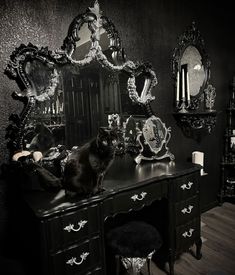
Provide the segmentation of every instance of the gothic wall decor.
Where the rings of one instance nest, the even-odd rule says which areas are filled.
[[[179,126],[181,127],[186,135],[193,137],[194,135],[192,131],[204,129],[210,134],[216,123],[216,111],[212,109],[215,102],[215,88],[210,84],[210,61],[207,53],[205,49],[205,44],[200,32],[197,28],[195,22],[192,22],[192,25],[188,27],[184,33],[178,38],[178,46],[173,50],[172,68],[173,78],[175,82],[175,94],[176,102],[175,100],[176,111],[174,114]]]

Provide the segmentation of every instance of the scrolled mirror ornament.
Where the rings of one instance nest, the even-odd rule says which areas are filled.
[[[141,92],[140,97],[139,95],[136,88],[135,81],[136,77],[136,73],[134,72],[131,77],[129,77],[127,85],[128,93],[129,91],[129,96],[134,103],[146,105],[147,104],[154,100],[156,98],[151,93],[152,88],[157,85],[158,81],[155,73],[149,66],[145,65],[141,65],[138,67],[142,68],[140,72],[144,74],[145,80],[143,88]]]
[[[215,99],[216,95],[215,89],[211,84],[204,90],[205,96],[205,104],[206,108],[210,111],[214,110],[212,109],[215,103]]]

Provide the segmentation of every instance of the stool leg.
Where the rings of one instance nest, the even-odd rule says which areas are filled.
[[[147,269],[148,275],[151,275],[151,259],[147,259]]]
[[[118,255],[115,256],[116,268],[116,275],[119,275],[120,271],[120,256]]]

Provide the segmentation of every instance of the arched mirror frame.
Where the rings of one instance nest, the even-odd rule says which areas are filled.
[[[210,67],[211,63],[205,48],[205,44],[200,32],[197,27],[194,21],[186,30],[183,34],[179,36],[178,41],[178,45],[174,48],[173,52],[172,63],[172,72],[174,83],[174,89],[175,95],[180,87],[177,87],[177,81],[178,75],[181,69],[181,60],[185,51],[187,47],[191,46],[195,47],[201,56],[201,62],[204,68],[205,74],[205,78],[198,92],[195,96],[190,95],[189,100],[183,99],[178,100],[176,95],[176,102],[175,100],[176,111],[174,115],[177,121],[177,123],[181,128],[186,136],[197,139],[201,139],[201,134],[202,130],[206,130],[206,133],[210,133],[216,124],[216,112],[213,108],[215,101],[215,89],[210,83],[210,73],[211,75]]]
[[[30,43],[27,45],[21,44],[12,54],[4,72],[12,79],[16,80],[21,90],[21,93],[15,92],[12,94],[13,98],[23,102],[23,111],[19,114],[12,114],[10,117],[11,124],[6,128],[6,138],[9,139],[8,146],[11,153],[24,150],[24,138],[26,121],[38,101],[42,102],[47,100],[54,95],[55,88],[57,83],[57,76],[56,65],[73,64],[79,67],[89,64],[93,61],[96,61],[106,68],[114,72],[124,72],[128,75],[127,88],[129,96],[133,103],[141,105],[145,109],[147,118],[154,115],[149,102],[155,99],[151,92],[152,88],[157,84],[157,80],[156,75],[150,63],[143,63],[127,60],[118,34],[113,24],[107,17],[103,16],[99,8],[98,1],[95,1],[94,7],[88,8],[86,12],[77,16],[72,22],[69,27],[68,33],[60,50],[53,51],[49,51],[47,47],[39,48]],[[52,70],[50,85],[45,90],[42,94],[38,95],[34,88],[26,72],[26,65],[29,60],[38,60],[47,66]],[[88,52],[82,60],[73,59],[72,54],[76,46],[76,42],[80,40],[79,31],[83,24],[87,23],[91,34],[91,46]],[[104,28],[107,33],[110,43],[109,49],[112,51],[113,63],[105,56],[99,43],[99,27]],[[145,79],[143,87],[141,92],[137,91],[135,80],[141,73]],[[173,158],[167,147],[165,157]],[[161,143],[166,146],[169,139]],[[170,131],[170,129],[165,130]]]
[[[192,25],[188,27],[184,33],[178,38],[178,45],[173,51],[172,68],[173,78],[175,82],[175,88],[177,84],[177,72],[180,72],[181,68],[181,60],[185,51],[189,46],[193,46],[197,49],[201,56],[201,62],[204,68],[205,74],[205,78],[203,83],[200,88],[197,95],[194,96],[190,95],[190,106],[187,108],[194,110],[199,109],[201,106],[203,109],[202,103],[204,99],[203,93],[205,89],[209,83],[210,77],[210,67],[211,63],[208,55],[205,48],[205,44],[200,32],[197,28],[195,22],[192,22]]]

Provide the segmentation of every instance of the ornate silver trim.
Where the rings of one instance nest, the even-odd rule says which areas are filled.
[[[72,224],[67,225],[69,226],[64,227],[64,230],[69,232],[74,231],[72,232],[77,232],[81,230],[85,225],[88,221],[86,220],[82,220],[78,222],[78,226],[79,226],[77,229],[73,227],[76,225]]]
[[[191,238],[193,234],[194,231],[196,231],[192,228],[190,228],[188,232],[186,231],[183,233],[182,234],[183,237],[186,238]]]
[[[66,262],[66,264],[70,265],[71,266],[75,265],[73,264],[77,265],[81,265],[87,258],[90,253],[88,252],[83,252],[80,256],[81,260],[78,262],[77,263],[77,258],[75,257],[73,257]]]
[[[131,197],[131,199],[134,201],[138,201],[136,200],[141,201],[146,197],[147,193],[148,192],[141,192],[140,194],[136,194]]]
[[[143,267],[147,260],[151,260],[152,257],[155,252],[155,250],[148,254],[149,255],[145,258],[135,257],[121,257],[121,261],[124,266],[129,274],[139,274],[140,271],[142,267]]]
[[[183,190],[187,189],[186,190],[192,189],[191,188],[194,183],[189,181],[188,184],[185,184],[181,185],[181,189]]]
[[[193,208],[195,208],[191,205],[189,205],[189,206],[182,209],[181,212],[184,214],[190,214],[191,213]]]

